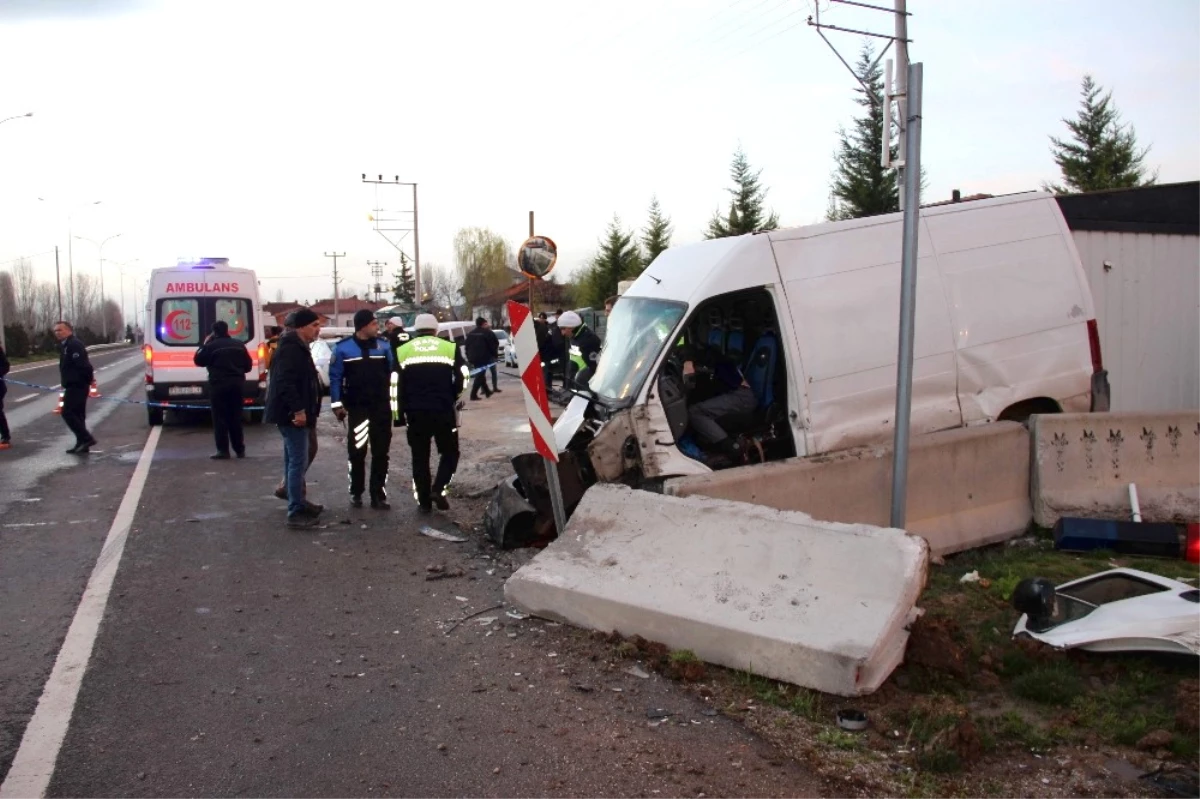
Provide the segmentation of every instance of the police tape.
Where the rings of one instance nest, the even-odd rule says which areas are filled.
[[[125,398],[101,395],[88,398],[92,400],[104,400],[121,404],[136,405],[146,407],[175,410],[196,410],[211,411],[211,405],[199,405],[182,403],[140,400],[136,400]],[[0,381],[13,385],[17,385],[48,392],[63,392],[60,388],[25,382],[8,378],[0,378]],[[261,405],[243,405],[243,410],[259,411],[266,409]]]
[[[101,395],[89,399],[99,399],[124,404],[136,405],[145,407],[172,410],[194,410],[211,411],[211,405],[201,405],[173,402],[139,400]],[[0,382],[27,387],[47,392],[61,392],[60,388],[27,382],[5,377],[0,378]],[[497,366],[497,362],[468,371],[467,377],[473,377]],[[265,406],[259,405],[245,405],[242,410],[257,411],[265,410]]]

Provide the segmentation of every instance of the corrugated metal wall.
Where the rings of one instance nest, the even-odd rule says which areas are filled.
[[[1076,231],[1072,233],[1094,297],[1105,365],[1110,374],[1113,411],[1162,411],[1200,408],[1200,238],[1189,235]]]

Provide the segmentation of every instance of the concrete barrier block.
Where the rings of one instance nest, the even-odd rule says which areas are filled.
[[[560,537],[505,582],[505,598],[532,613],[592,629],[640,635],[675,649],[690,649],[707,662],[744,670],[825,692],[849,696],[873,692],[902,660],[917,600],[925,584],[928,556],[927,542],[900,530],[819,522],[803,514],[702,497],[677,498],[602,483],[589,489]]]
[[[1007,540],[1025,532],[1032,517],[1029,481],[1029,436],[1024,426],[1011,421],[976,427],[955,429],[916,437],[911,441],[907,498],[907,530],[927,539],[934,554],[941,555]],[[667,481],[664,492],[678,496],[706,496],[754,503],[777,509],[804,512],[820,520],[885,526],[889,525],[892,470],[891,446],[847,450],[831,454],[744,467]]]
[[[1185,523],[1200,520],[1200,410],[1152,413],[1132,412],[1097,414],[1066,414],[1038,415],[1031,418],[1031,486],[1035,522],[1049,528],[1062,516],[1093,518],[1130,519],[1128,484],[1136,483],[1143,521]]]

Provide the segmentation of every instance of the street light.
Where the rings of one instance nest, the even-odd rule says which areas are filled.
[[[103,259],[102,255],[103,247],[109,240],[121,236],[121,232],[110,236],[98,243],[91,239],[86,237],[76,236],[74,238],[90,242],[98,247],[99,270],[100,276],[100,290],[102,333],[104,339],[107,344],[108,341],[107,326],[107,318],[104,309],[105,296],[104,291],[103,268]]]
[[[81,204],[73,208],[68,211],[68,247],[69,269],[69,284],[71,315],[73,321],[77,321],[77,308],[75,300],[75,288],[73,278],[73,236],[72,217],[74,212],[88,206],[101,204],[102,200],[98,200]],[[53,204],[55,203],[43,197],[38,197],[37,200]]]
[[[120,279],[120,302],[122,319],[129,327],[130,321],[126,313],[123,283],[124,272],[123,268],[139,261],[141,259],[135,258],[125,261],[112,261],[112,263],[117,266]],[[136,298],[135,300],[135,314],[136,312]]]
[[[32,117],[34,112],[29,112],[25,114],[12,116],[4,119],[0,120],[0,124],[15,119]]]

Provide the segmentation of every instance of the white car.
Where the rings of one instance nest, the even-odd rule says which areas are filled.
[[[515,365],[515,362],[510,362],[511,357],[509,353],[514,343],[507,332],[503,330],[497,329],[494,331],[499,341],[499,348],[497,356],[497,362],[505,366]]]
[[[309,346],[317,372],[322,393],[328,393],[330,388],[329,369],[333,350],[330,341],[318,338]]]

